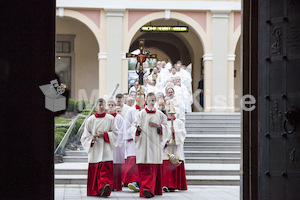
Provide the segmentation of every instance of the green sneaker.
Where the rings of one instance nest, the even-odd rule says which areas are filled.
[[[131,183],[129,183],[128,186],[128,188],[136,192],[140,191],[139,190],[139,187],[137,183],[135,182]]]

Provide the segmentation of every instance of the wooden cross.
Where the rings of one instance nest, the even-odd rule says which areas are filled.
[[[141,87],[143,84],[143,79],[144,73],[143,64],[146,60],[146,58],[157,58],[157,55],[155,54],[149,55],[151,54],[144,54],[144,49],[145,39],[139,39],[139,47],[140,53],[137,55],[132,54],[128,53],[126,53],[126,58],[137,58],[137,62],[138,61],[135,67],[135,70],[138,75],[139,79],[139,87],[140,93],[139,91],[140,99],[140,104],[141,104]],[[141,110],[142,105],[141,105],[139,105]],[[139,67],[138,69],[138,65],[139,63]]]

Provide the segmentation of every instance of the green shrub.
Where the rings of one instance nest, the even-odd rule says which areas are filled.
[[[62,132],[66,133],[68,129],[68,127],[60,126],[62,127],[57,127],[55,128],[55,132],[61,131]]]
[[[74,108],[74,111],[78,113],[82,112],[84,110],[86,106],[87,103],[88,105],[88,102],[84,100],[79,100],[81,101],[76,101]]]
[[[88,115],[90,111],[91,107],[90,109],[85,108],[81,113],[81,114],[86,115]],[[96,108],[95,108],[91,115],[92,115],[96,112]]]
[[[63,138],[65,134],[64,132],[60,131],[56,132],[55,133],[55,150]]]
[[[55,118],[55,124],[62,123],[62,124],[67,123],[68,123],[73,120],[70,118],[56,117]]]
[[[75,102],[73,99],[69,98],[68,101],[68,106],[66,110],[70,112],[74,110]]]

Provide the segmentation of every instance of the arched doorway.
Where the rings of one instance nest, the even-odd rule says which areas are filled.
[[[80,20],[72,17],[57,17],[56,22],[56,41],[60,36],[66,37],[72,35],[74,39],[73,44],[73,53],[64,52],[62,53],[56,53],[56,56],[63,56],[70,57],[71,61],[70,74],[71,72],[71,93],[70,97],[76,100],[81,99],[85,99],[93,101],[92,95],[93,96],[98,99],[98,95],[94,95],[94,90],[99,88],[99,67],[97,55],[99,52],[99,48],[98,41],[93,32],[87,25]]]
[[[173,64],[180,60],[182,61],[183,65],[191,65],[192,87],[192,94],[197,88],[198,84],[200,80],[201,72],[201,60],[204,53],[204,48],[198,32],[191,26],[187,23],[183,21],[171,18],[167,20],[159,18],[161,19],[155,19],[143,24],[145,26],[151,25],[152,26],[189,26],[189,32],[143,32],[139,30],[136,31],[131,40],[129,48],[128,52],[130,52],[138,48],[140,38],[144,38],[146,40],[145,45],[145,49],[149,51],[158,55],[158,60],[163,61],[170,62]],[[194,106],[193,111],[199,111]]]

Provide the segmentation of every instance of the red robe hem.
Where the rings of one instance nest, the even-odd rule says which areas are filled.
[[[187,190],[186,172],[185,171],[184,161],[180,161],[183,163],[181,165],[177,166],[177,165],[172,163],[168,160],[164,160],[163,163],[163,186],[166,186],[170,188],[181,190]]]
[[[163,188],[162,181],[162,165],[160,164],[138,164],[138,165],[140,180],[139,185],[140,183],[140,197],[145,197],[143,194],[143,190],[148,190],[151,194],[156,195],[162,195],[162,186]]]
[[[118,191],[122,191],[122,164],[113,164],[113,168],[114,172],[113,171],[114,176],[113,189],[116,189]]]
[[[138,165],[136,163],[136,156],[130,156],[126,158],[124,172],[123,178],[123,182],[126,183],[139,182],[139,174]]]
[[[101,189],[107,184],[111,185],[111,189],[108,195],[109,196],[111,192],[113,184],[113,161],[106,161],[108,162],[90,163],[89,162],[88,170],[87,189],[87,196],[95,196],[101,194]]]

